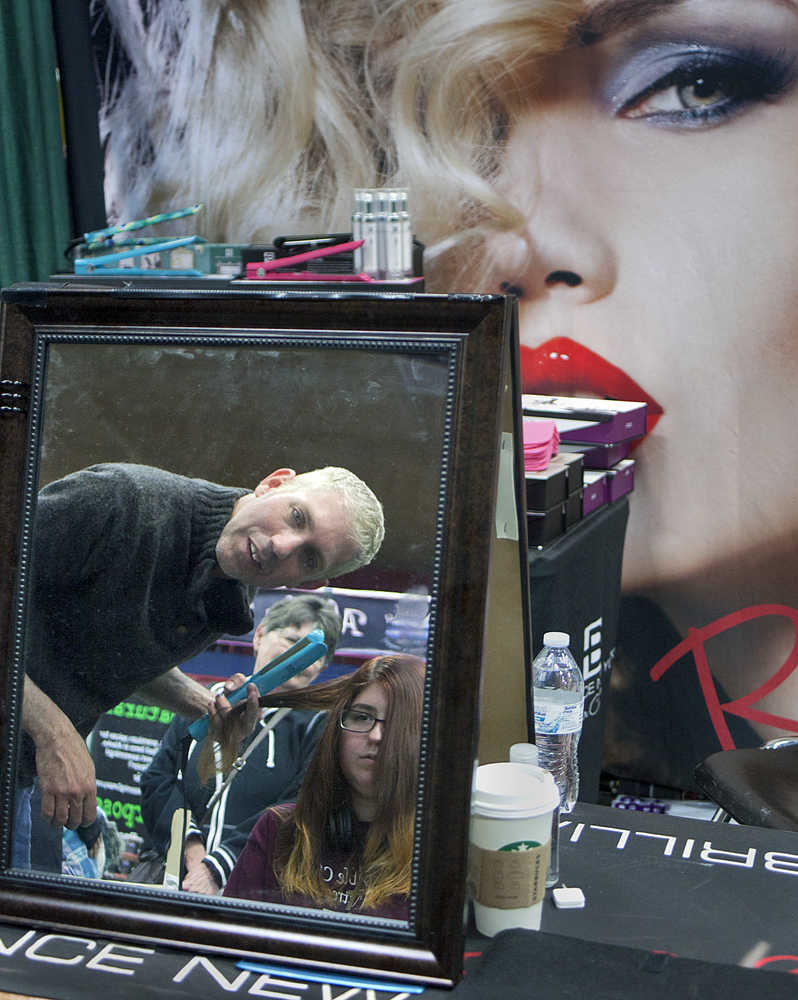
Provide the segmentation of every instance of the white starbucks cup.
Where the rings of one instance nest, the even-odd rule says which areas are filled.
[[[508,928],[539,929],[549,860],[553,811],[559,803],[559,794],[551,773],[532,765],[509,762],[498,762],[477,767],[471,805],[469,863],[469,884],[473,900],[476,928],[481,933],[491,937]]]

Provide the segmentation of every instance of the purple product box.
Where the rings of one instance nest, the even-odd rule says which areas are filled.
[[[569,494],[582,487],[583,460],[581,453],[564,453],[553,456],[545,470],[525,473],[526,497],[527,510],[541,511],[545,512],[553,508],[556,504],[564,501]]]
[[[600,470],[585,470],[583,477],[584,484],[583,503],[582,508],[583,516],[587,516],[608,502],[608,475],[606,471]]]
[[[635,459],[626,459],[619,462],[612,468],[607,471],[607,481],[608,501],[613,502],[634,489],[634,481]]]
[[[631,450],[632,441],[613,444],[567,443],[560,443],[560,451],[564,454],[579,453],[583,455],[584,469],[601,469],[606,470],[627,458]]]
[[[644,402],[611,400],[582,397],[564,397],[529,394],[522,394],[522,407],[524,414],[554,419],[562,441],[612,444],[643,436],[646,431],[646,418],[647,406]]]

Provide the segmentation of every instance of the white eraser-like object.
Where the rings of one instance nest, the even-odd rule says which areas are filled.
[[[572,887],[560,887],[553,890],[552,895],[555,905],[559,908],[583,908],[585,905],[585,897],[583,892],[580,888]]]

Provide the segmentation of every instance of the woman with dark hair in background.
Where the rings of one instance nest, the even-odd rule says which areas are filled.
[[[424,661],[411,655],[378,655],[344,678],[267,701],[271,704],[329,705],[329,718],[295,804],[269,808],[255,826],[224,889],[225,896],[361,912],[406,919],[409,894],[419,756],[420,727],[424,686]]]

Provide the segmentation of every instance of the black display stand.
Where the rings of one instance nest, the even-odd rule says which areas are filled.
[[[605,717],[610,675],[618,628],[623,550],[630,500],[625,497],[589,515],[552,544],[529,550],[532,610],[533,648],[536,653],[543,646],[543,634],[550,630],[569,632],[571,639],[571,650],[582,668],[585,679],[585,714],[579,746],[580,801],[598,802]]]

